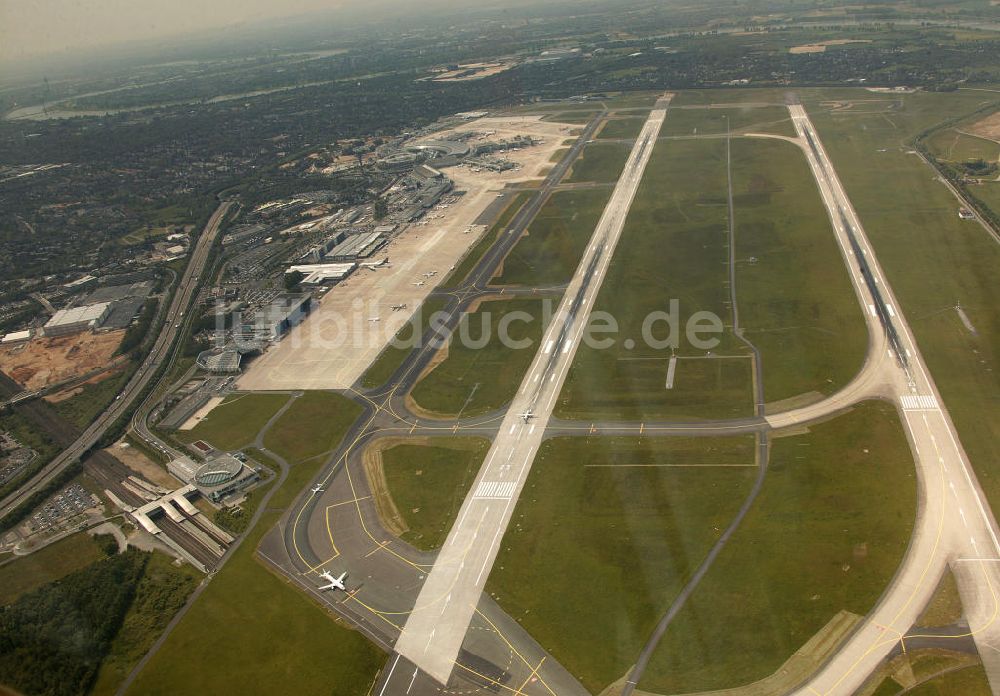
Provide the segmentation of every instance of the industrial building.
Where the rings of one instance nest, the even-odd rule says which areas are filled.
[[[96,283],[97,279],[95,276],[89,274],[63,285],[63,287],[67,292],[72,293],[79,292],[92,286]]]
[[[326,256],[328,260],[336,262],[351,261],[360,258],[366,258],[383,246],[387,242],[383,234],[374,231],[350,236],[330,251]]]
[[[99,328],[110,312],[110,303],[105,302],[96,304],[60,310],[56,312],[43,328],[44,336],[61,336]]]
[[[0,340],[0,344],[7,345],[11,345],[28,341],[31,337],[31,330],[23,330],[21,331],[11,332],[4,335]]]
[[[139,314],[146,301],[143,297],[133,297],[110,303],[110,308],[107,316],[101,326],[105,329],[114,329],[127,328]]]

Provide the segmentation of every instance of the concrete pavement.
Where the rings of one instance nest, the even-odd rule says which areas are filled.
[[[640,133],[582,259],[551,324],[545,332],[539,349],[505,418],[474,484],[442,549],[395,646],[397,652],[442,684],[447,684],[519,494],[526,479],[556,399],[586,327],[591,308],[602,283],[666,113],[667,98],[656,104]],[[533,417],[521,417],[531,411]]]

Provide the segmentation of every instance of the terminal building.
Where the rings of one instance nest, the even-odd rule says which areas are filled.
[[[68,335],[100,327],[110,312],[110,303],[106,302],[57,311],[43,327],[43,333],[46,337]]]
[[[366,258],[386,244],[386,237],[380,232],[373,231],[350,236],[327,253],[325,258],[330,261],[337,262],[353,261],[359,258]]]
[[[357,267],[357,263],[352,262],[344,263],[325,263],[294,265],[286,269],[286,274],[297,272],[304,276],[300,283],[304,287],[314,287],[326,285],[335,285],[347,278]]]
[[[251,326],[244,325],[243,334],[251,334],[258,339],[273,341],[280,340],[289,330],[303,321],[311,311],[311,294],[283,294],[278,296],[268,305],[258,310]]]

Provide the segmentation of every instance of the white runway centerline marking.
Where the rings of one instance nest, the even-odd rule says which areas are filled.
[[[590,252],[584,254],[543,337],[487,457],[447,539],[421,589],[416,605],[395,645],[396,651],[409,659],[441,684],[447,683],[468,630],[485,581],[490,572],[531,464],[543,437],[554,405],[574,358],[592,308],[612,259],[627,216],[666,114],[666,100],[661,100],[651,111],[600,218],[591,235]],[[469,509],[493,500],[504,500],[502,505],[492,504],[478,526],[473,523],[478,514],[466,515]],[[449,593],[455,597],[442,612],[440,598]],[[516,470],[509,467],[509,461],[521,461]],[[430,640],[431,649],[423,650]]]

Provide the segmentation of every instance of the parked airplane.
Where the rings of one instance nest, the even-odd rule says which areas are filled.
[[[371,317],[367,320],[370,322],[375,323],[373,322],[378,322],[380,321],[380,317],[376,316],[375,317]]]
[[[323,484],[318,484],[311,489],[311,490],[313,494],[321,493],[325,490],[322,485]]]
[[[318,588],[320,590],[338,589],[346,592],[346,587],[344,582],[347,572],[343,572],[339,577],[334,577],[328,570],[320,574],[321,578],[329,583]]]
[[[391,307],[392,311],[397,311],[406,309],[408,305],[404,303],[405,304],[400,304],[392,305]]]
[[[413,282],[412,285],[417,286],[421,286],[425,285],[425,282],[423,281],[416,281],[418,282]]]
[[[433,271],[427,272],[422,275],[425,277],[433,277],[437,275],[437,270]]]

